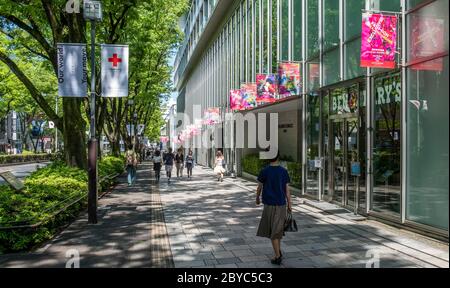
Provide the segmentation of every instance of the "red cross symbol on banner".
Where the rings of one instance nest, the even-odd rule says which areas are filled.
[[[115,53],[114,53],[112,58],[108,58],[108,62],[111,62],[113,66],[113,67],[117,67],[119,62],[120,64],[122,61],[122,59],[118,57],[119,56]]]

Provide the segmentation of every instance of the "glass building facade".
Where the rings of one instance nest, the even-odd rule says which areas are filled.
[[[363,215],[367,215],[438,235],[448,237],[449,154],[448,57],[448,0],[262,0],[220,1],[194,0],[189,12],[183,20],[185,39],[178,52],[175,64],[175,84],[183,99],[185,114],[192,115],[195,103],[207,107],[221,107],[226,112],[229,106],[228,90],[240,88],[241,83],[255,82],[256,73],[275,73],[279,62],[286,61],[301,62],[301,94],[295,97],[293,120],[293,131],[284,128],[285,136],[294,139],[298,150],[294,157],[298,167],[300,193],[306,197],[336,203]],[[398,16],[396,66],[392,69],[360,68],[362,14],[365,10]],[[236,149],[224,151],[229,162],[240,172],[242,151]],[[214,153],[213,148],[196,151],[204,165],[211,165]],[[263,108],[265,113],[284,111],[280,102]],[[234,135],[224,132],[224,142],[234,142]]]

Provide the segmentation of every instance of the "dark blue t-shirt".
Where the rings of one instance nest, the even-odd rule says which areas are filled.
[[[290,178],[288,173],[286,169],[281,166],[271,166],[269,165],[262,170],[259,175],[257,181],[263,184],[262,199],[263,204],[267,205],[280,206],[286,205],[286,185],[290,182]]]

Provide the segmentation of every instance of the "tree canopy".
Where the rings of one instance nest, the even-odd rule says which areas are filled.
[[[53,121],[64,137],[66,162],[74,166],[86,168],[86,138],[89,110],[88,99],[63,98],[61,113],[56,114],[54,101],[57,91],[57,65],[56,48],[58,43],[90,43],[90,24],[83,19],[82,13],[69,13],[65,10],[67,1],[63,0],[1,0],[0,11],[0,113],[5,113],[9,109],[21,111],[30,111],[37,107],[49,120]],[[160,108],[163,100],[170,94],[172,85],[170,78],[172,72],[167,60],[182,38],[182,33],[178,26],[178,18],[187,10],[188,1],[140,0],[117,1],[103,0],[103,20],[97,24],[96,43],[115,44],[128,44],[130,48],[130,62],[129,97],[135,101],[133,106],[127,105],[129,99],[115,98],[97,98],[97,132],[106,135],[112,145],[115,155],[119,152],[118,147],[120,139],[127,140],[126,123],[127,115],[137,115],[136,122],[146,126],[145,135],[151,138],[156,138],[162,121]],[[96,49],[96,61],[99,68],[100,49]],[[98,79],[95,91],[99,94],[100,87]]]

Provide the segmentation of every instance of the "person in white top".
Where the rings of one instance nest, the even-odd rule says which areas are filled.
[[[224,157],[221,151],[218,151],[216,154],[215,165],[214,172],[217,176],[218,177],[218,181],[223,182],[223,174],[225,173],[224,164]]]

